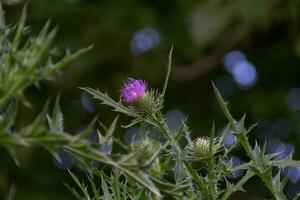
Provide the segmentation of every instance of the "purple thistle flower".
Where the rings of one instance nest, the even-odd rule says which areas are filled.
[[[143,80],[128,78],[121,90],[121,100],[124,102],[129,103],[133,103],[139,100],[145,94],[147,87],[147,82]]]

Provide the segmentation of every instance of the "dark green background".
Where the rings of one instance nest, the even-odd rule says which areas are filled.
[[[226,76],[233,88],[233,93],[228,97],[233,114],[239,118],[246,112],[248,125],[257,122],[268,122],[266,130],[259,126],[250,137],[253,142],[260,134],[267,134],[271,137],[279,137],[272,133],[272,125],[279,119],[288,120],[290,127],[287,137],[283,136],[282,142],[291,143],[295,146],[294,158],[300,159],[300,151],[297,147],[300,142],[299,124],[300,120],[300,112],[288,109],[286,102],[287,95],[290,89],[300,87],[299,75],[300,71],[300,1],[296,0],[144,0],[29,0],[28,5],[28,23],[32,34],[37,34],[47,20],[51,19],[53,27],[57,24],[60,28],[56,43],[62,53],[65,48],[78,49],[94,43],[93,49],[73,63],[52,81],[43,81],[40,89],[33,87],[26,90],[26,96],[33,108],[21,107],[18,125],[27,124],[39,111],[49,96],[53,101],[57,94],[61,95],[66,131],[74,134],[82,126],[86,125],[95,115],[86,111],[81,105],[82,91],[77,87],[88,86],[107,91],[115,99],[119,98],[118,92],[124,80],[129,76],[146,79],[152,88],[161,88],[166,70],[168,50],[174,43],[173,69],[168,90],[166,96],[165,111],[176,109],[185,113],[189,118],[188,123],[195,136],[206,135],[214,120],[218,128],[222,128],[226,122],[215,101],[211,86],[211,80],[217,81]],[[67,172],[59,169],[53,164],[51,155],[38,147],[31,149],[20,149],[21,168],[16,167],[12,160],[4,150],[0,148],[0,198],[4,197],[12,183],[17,187],[17,199],[37,200],[42,199],[73,199],[62,183],[67,182],[73,184]],[[232,50],[240,50],[257,69],[258,80],[255,86],[248,90],[240,89],[234,82],[231,76],[224,68],[222,61],[224,54]],[[135,33],[145,27],[152,27],[160,33],[161,40],[156,47],[141,55],[133,55],[130,49],[130,42]],[[231,199],[256,199],[269,198],[267,190],[255,177],[246,186],[247,193],[238,193]],[[103,123],[109,124],[115,115],[109,108],[98,106],[93,100],[97,115]],[[4,7],[9,23],[15,23],[19,17],[24,4]],[[296,190],[300,188],[298,184],[287,184]],[[219,84],[220,90],[227,85]],[[116,134],[123,134],[122,129]],[[192,75],[186,77],[185,72]],[[264,138],[258,141],[263,143]]]

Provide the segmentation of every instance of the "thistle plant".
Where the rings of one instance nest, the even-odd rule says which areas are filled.
[[[132,123],[123,127],[127,128],[134,125],[139,124],[147,129],[146,133],[154,129],[159,131],[161,135],[160,146],[156,152],[152,150],[152,156],[148,163],[147,168],[140,166],[144,173],[148,174],[157,189],[160,193],[149,194],[150,188],[146,192],[145,196],[140,196],[140,193],[129,193],[127,197],[134,197],[131,199],[155,199],[163,197],[171,197],[175,199],[207,199],[211,200],[216,199],[227,199],[234,193],[238,191],[244,191],[243,186],[248,180],[254,176],[258,176],[265,184],[274,198],[282,200],[287,199],[283,191],[287,180],[281,173],[284,168],[288,166],[299,166],[300,162],[293,160],[291,156],[284,160],[274,160],[275,154],[265,154],[265,146],[261,147],[255,144],[254,148],[249,144],[248,135],[256,125],[246,128],[244,124],[245,120],[245,116],[239,120],[235,120],[230,113],[225,102],[217,89],[213,83],[213,88],[218,102],[226,117],[229,123],[223,135],[219,137],[215,136],[215,125],[213,125],[209,139],[204,137],[192,140],[190,131],[186,124],[186,121],[182,121],[181,127],[178,131],[174,132],[169,129],[166,122],[166,118],[162,111],[164,99],[164,95],[167,87],[169,73],[168,73],[163,88],[162,93],[147,91],[146,86],[146,81],[131,79],[124,85],[121,91],[121,101],[115,101],[106,94],[91,88],[82,88],[102,104],[110,106],[115,111],[133,118]],[[230,154],[238,145],[239,143],[249,158],[249,162],[243,164],[239,166],[234,167],[230,159]],[[234,133],[237,138],[236,142],[228,148],[223,144],[224,137],[230,128]],[[242,169],[246,171],[241,179],[235,183],[228,181],[228,177]],[[160,164],[159,170],[160,176],[158,177],[151,176],[151,167]],[[147,142],[157,143],[146,134],[141,137],[140,143]],[[171,64],[172,50],[170,51],[169,58],[168,72],[170,71]],[[113,195],[110,195],[111,199],[117,198]],[[143,157],[150,157],[143,153]],[[108,190],[102,187],[103,191]],[[108,191],[113,191],[112,187]],[[143,148],[147,151],[147,147]]]
[[[42,118],[46,119],[46,112],[47,104],[41,114],[29,125],[17,131],[14,127],[18,109],[17,108],[19,103],[26,103],[23,93],[25,89],[32,85],[38,85],[40,80],[48,78],[58,73],[61,69],[81,55],[89,50],[91,47],[86,48],[73,53],[67,51],[65,57],[54,63],[50,54],[50,47],[58,29],[56,28],[50,30],[50,23],[48,22],[38,35],[28,38],[24,38],[28,32],[28,28],[25,24],[26,20],[26,5],[23,11],[20,20],[16,25],[6,25],[2,4],[0,4],[0,46],[1,50],[0,69],[0,107],[1,111],[0,124],[0,142],[12,156],[19,166],[19,163],[15,151],[15,146],[19,145],[28,147],[34,144],[42,144],[54,154],[53,146],[57,146],[52,142],[57,140],[60,145],[62,145],[71,138],[57,133],[63,132],[62,117],[59,112],[59,107],[58,102],[55,106],[53,114],[53,118],[48,115],[49,129],[45,129]],[[46,134],[54,131],[56,134]]]
[[[169,128],[162,106],[166,102],[165,95],[171,70],[172,48],[170,52],[166,77],[162,89],[150,89],[147,81],[139,79],[129,78],[120,89],[120,100],[113,100],[108,94],[92,88],[80,88],[101,104],[111,107],[118,114],[113,122],[107,127],[103,125],[102,129],[97,129],[97,141],[89,141],[88,136],[99,121],[97,117],[79,134],[71,134],[64,130],[63,117],[59,104],[59,97],[56,99],[52,113],[49,113],[49,102],[45,102],[45,107],[32,123],[19,129],[15,129],[17,110],[17,105],[24,102],[23,93],[27,87],[54,74],[76,58],[90,49],[90,47],[73,53],[67,52],[66,56],[56,63],[51,62],[50,47],[57,29],[48,32],[49,22],[38,36],[29,39],[23,38],[25,44],[21,40],[27,30],[25,25],[26,13],[25,8],[18,24],[14,26],[5,26],[4,13],[0,6],[0,35],[1,58],[0,87],[0,143],[12,156],[18,165],[23,166],[19,163],[16,147],[21,146],[27,148],[34,146],[39,146],[48,150],[53,156],[58,157],[57,152],[62,149],[70,154],[79,164],[85,168],[88,182],[79,180],[71,168],[69,172],[77,186],[66,185],[74,196],[79,199],[95,200],[106,199],[154,199],[199,199],[212,200],[219,199],[226,200],[234,193],[238,191],[244,191],[243,185],[253,176],[257,176],[267,187],[275,199],[280,200],[288,199],[283,191],[288,178],[281,173],[286,166],[300,167],[300,162],[292,159],[292,155],[282,160],[275,160],[275,154],[265,154],[265,146],[251,145],[247,137],[255,126],[245,127],[245,116],[238,121],[232,116],[218,89],[212,84],[217,100],[229,123],[220,137],[215,134],[215,124],[212,125],[210,136],[193,138],[186,119],[181,122],[179,129],[174,131]],[[131,118],[131,122],[119,128],[126,129],[136,125],[141,127],[141,136],[139,140],[132,141],[130,145],[124,144],[115,134],[118,124],[119,114]],[[234,166],[230,157],[233,150],[240,146],[250,161],[238,166]],[[229,147],[225,147],[223,141],[226,134],[231,129],[238,140]],[[232,182],[227,178],[240,170],[244,170],[245,174],[238,181]],[[100,151],[106,145],[112,145],[114,149],[108,152]],[[158,131],[160,138],[151,137],[151,131]],[[101,163],[100,167],[91,166],[91,161],[97,161]]]

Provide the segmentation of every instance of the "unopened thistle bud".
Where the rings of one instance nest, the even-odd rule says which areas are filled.
[[[134,145],[133,148],[136,151],[141,153],[141,154],[138,160],[139,160],[140,163],[144,164],[152,157],[155,152],[154,146],[153,142],[148,139],[142,141],[141,142]]]
[[[161,172],[162,170],[160,161],[158,157],[155,157],[153,161],[153,156],[159,147],[160,144],[153,140],[147,139],[144,140],[140,142],[132,145],[133,150],[140,153],[138,158],[137,160],[139,164],[150,167],[149,170],[150,175],[153,177],[157,178],[161,178]]]
[[[155,178],[159,179],[161,178],[163,174],[162,173],[162,168],[159,158],[157,157],[154,162],[153,162],[149,171],[150,175]]]
[[[185,148],[185,150],[187,154],[189,159],[194,160],[204,160],[209,157],[208,156],[210,152],[210,138],[203,137],[199,137]],[[212,153],[213,155],[217,153],[219,150],[221,146],[220,145],[220,141],[218,138],[214,138],[213,140],[212,147]]]
[[[196,139],[194,146],[194,153],[196,157],[201,157],[199,158],[206,157],[208,155],[209,151],[210,143],[209,139],[205,138],[200,138],[200,137]]]

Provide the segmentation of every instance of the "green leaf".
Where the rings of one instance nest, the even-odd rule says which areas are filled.
[[[231,194],[232,194],[237,191],[243,191],[243,186],[249,179],[255,175],[255,173],[253,171],[249,170],[247,172],[236,184],[232,185],[228,185],[225,191],[225,192],[222,197],[221,200],[227,200]]]
[[[3,7],[1,1],[0,4],[0,26],[5,27],[6,26],[5,21],[5,14],[4,16],[5,12],[3,11]]]
[[[9,191],[5,199],[6,200],[14,200],[15,199],[16,191],[16,186],[13,184],[11,184]]]
[[[89,51],[93,48],[93,45],[91,45],[87,47],[79,50],[74,53],[70,54],[72,53],[67,52],[64,58],[61,59],[61,60],[54,64],[48,63],[49,64],[45,66],[43,73],[43,78],[45,78],[49,76],[54,74],[56,72],[69,64],[85,53]]]
[[[107,131],[105,136],[104,137],[101,141],[102,144],[105,144],[106,143],[112,138],[113,134],[115,131],[119,116],[117,116],[111,124]]]
[[[62,115],[59,103],[59,98],[60,100],[59,94],[56,99],[56,100],[53,111],[52,116],[52,118],[51,119],[48,115],[47,117],[49,125],[50,130],[57,133],[62,133],[64,132],[63,119],[63,113]]]
[[[71,147],[66,146],[65,149],[76,154],[89,159],[98,161],[115,167],[118,168],[125,173],[134,179],[159,197],[161,196],[160,192],[159,191],[152,182],[147,175],[137,170],[130,167],[128,167],[120,165],[105,154],[90,148],[85,150],[81,150]]]
[[[98,119],[98,117],[94,117],[94,118],[88,125],[88,126],[83,129],[80,133],[76,135],[73,142],[75,143],[83,139],[87,139],[88,137],[91,133],[92,132],[95,125]]]
[[[16,102],[14,101],[12,102],[10,102],[10,103],[7,107],[4,112],[3,118],[1,119],[1,123],[0,127],[4,129],[8,129],[7,130],[11,129],[11,128],[15,122],[15,120],[17,116],[18,106]]]
[[[270,161],[270,165],[272,165],[276,166],[280,168],[291,167],[300,167],[300,160],[297,161],[293,160],[288,160],[284,159],[286,160],[276,160]]]
[[[103,198],[106,200],[113,200],[112,197],[112,196],[109,191],[108,186],[106,182],[103,178],[101,174],[101,186],[103,193]]]
[[[168,83],[171,70],[172,62],[173,46],[172,44],[172,46],[169,53],[168,58],[167,74],[166,75],[164,85],[162,92],[162,97],[166,96],[165,95]]]
[[[88,177],[89,180],[92,187],[93,192],[94,196],[93,199],[96,200],[100,200],[99,188],[98,190],[97,187],[95,183],[91,177]]]
[[[233,130],[236,131],[236,123],[234,119],[230,113],[230,112],[227,107],[227,104],[223,99],[219,91],[216,87],[212,81],[212,83],[213,89],[218,102],[221,108],[229,122],[230,125]]]
[[[141,118],[136,118],[134,119],[130,122],[130,123],[125,125],[121,125],[121,127],[127,129],[137,124],[138,124],[144,120]]]
[[[214,150],[215,140],[214,136],[215,132],[215,124],[213,123],[211,130],[210,138],[209,143],[209,159],[213,161],[214,157]]]
[[[208,189],[207,184],[207,183],[204,178],[200,177],[196,170],[193,169],[189,163],[185,162],[184,163],[186,167],[186,168],[190,174],[194,181],[199,187],[200,191],[204,193],[205,199],[210,200],[214,200],[214,198],[213,196]]]
[[[47,101],[44,106],[42,111],[40,113],[28,127],[26,127],[22,133],[27,136],[36,136],[42,133],[45,129],[44,125],[47,114],[47,113],[49,106],[49,101]]]
[[[18,24],[16,32],[12,43],[11,48],[12,52],[16,52],[15,51],[18,47],[20,43],[23,32],[23,30],[24,28],[27,15],[27,4],[26,4],[23,9],[20,20]]]
[[[5,145],[4,143],[4,146],[7,151],[13,159],[17,166],[20,167],[20,163],[18,158],[17,155],[16,151],[14,147],[10,145]]]
[[[83,184],[85,183],[81,183],[75,175],[69,170],[68,171],[69,173],[76,184],[80,189],[83,194],[87,200],[91,200],[91,198],[88,192],[87,187]]]
[[[159,191],[155,186],[151,180],[149,179],[148,175],[142,173],[142,172],[130,169],[129,167],[121,167],[120,169],[140,183],[152,192],[159,198],[161,197],[161,195]]]
[[[189,185],[185,185],[183,184],[179,185],[175,185],[170,183],[161,181],[152,177],[151,179],[152,179],[157,188],[158,188],[165,193],[166,193],[172,196],[172,197],[182,199],[183,195],[183,191],[184,192],[188,189]]]
[[[67,184],[65,183],[63,183],[66,188],[70,191],[72,195],[76,197],[78,200],[81,200],[85,197],[83,197],[73,188]]]
[[[128,108],[121,104],[121,102],[117,102],[110,98],[107,94],[108,93],[104,93],[100,92],[97,88],[97,90],[90,88],[80,88],[85,91],[89,94],[94,98],[98,100],[100,100],[101,104],[107,105],[115,109],[114,110],[114,111],[119,112],[125,114],[129,116],[136,117],[138,117],[137,114],[132,111]]]

